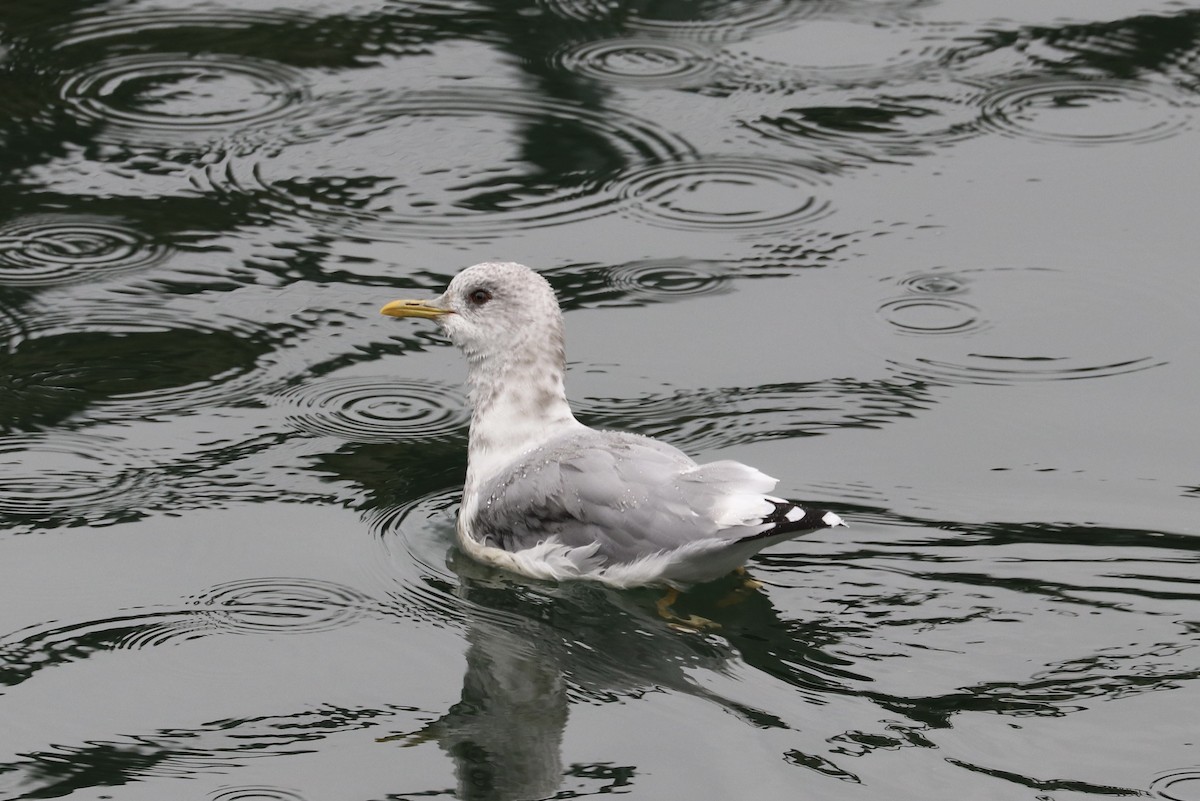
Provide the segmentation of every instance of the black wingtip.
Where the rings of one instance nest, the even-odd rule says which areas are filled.
[[[827,510],[786,501],[772,501],[775,507],[772,512],[763,518],[762,523],[772,525],[767,530],[746,539],[751,540],[774,538],[790,534],[794,535],[815,530],[847,525],[839,515]]]

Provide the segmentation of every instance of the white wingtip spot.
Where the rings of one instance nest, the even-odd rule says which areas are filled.
[[[796,522],[800,520],[804,517],[804,510],[798,507],[792,507],[785,515],[786,519],[791,522]]]
[[[832,512],[826,512],[822,519],[825,524],[830,527],[839,526],[846,526],[846,524],[840,516]]]

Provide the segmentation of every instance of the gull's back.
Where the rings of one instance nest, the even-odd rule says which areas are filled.
[[[619,586],[650,584],[681,585],[714,579],[741,565],[748,557],[770,543],[832,524],[827,516],[767,495],[777,481],[753,468],[731,460],[699,465],[675,447],[643,436],[583,428],[554,438],[529,452],[481,486],[476,498],[464,498],[464,545],[482,559],[509,567],[514,559],[524,573],[549,578],[592,578]]]

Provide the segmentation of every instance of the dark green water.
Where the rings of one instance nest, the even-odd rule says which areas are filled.
[[[1200,4],[1146,0],[868,0],[201,3],[45,1],[0,8],[0,799],[539,799],[614,793],[645,799],[1200,799],[1200,456],[1197,449],[1200,135]],[[548,275],[566,308],[570,396],[584,422],[656,435],[704,459],[737,458],[780,478],[779,493],[836,508],[852,526],[771,548],[750,565],[761,590],[722,581],[685,594],[676,609],[720,624],[706,633],[673,630],[654,612],[658,593],[526,582],[471,564],[452,544],[467,427],[460,357],[429,327],[377,315],[385,300],[437,292],[461,266],[488,259],[522,260]]]

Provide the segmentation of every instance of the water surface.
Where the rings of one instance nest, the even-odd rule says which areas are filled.
[[[542,799],[618,793],[640,798],[1200,799],[1200,526],[1194,400],[1200,393],[1195,307],[1200,130],[1200,6],[1186,2],[780,0],[240,3],[49,0],[0,14],[0,799]],[[758,590],[731,579],[691,590],[676,606],[716,625],[683,632],[656,615],[657,592],[529,582],[472,564],[452,544],[468,434],[461,359],[431,328],[378,316],[383,301],[437,292],[461,266],[494,257],[531,263],[552,280],[567,314],[570,396],[584,422],[658,436],[704,459],[738,458],[780,478],[779,493],[835,508],[852,526],[769,548],[751,563]]]

